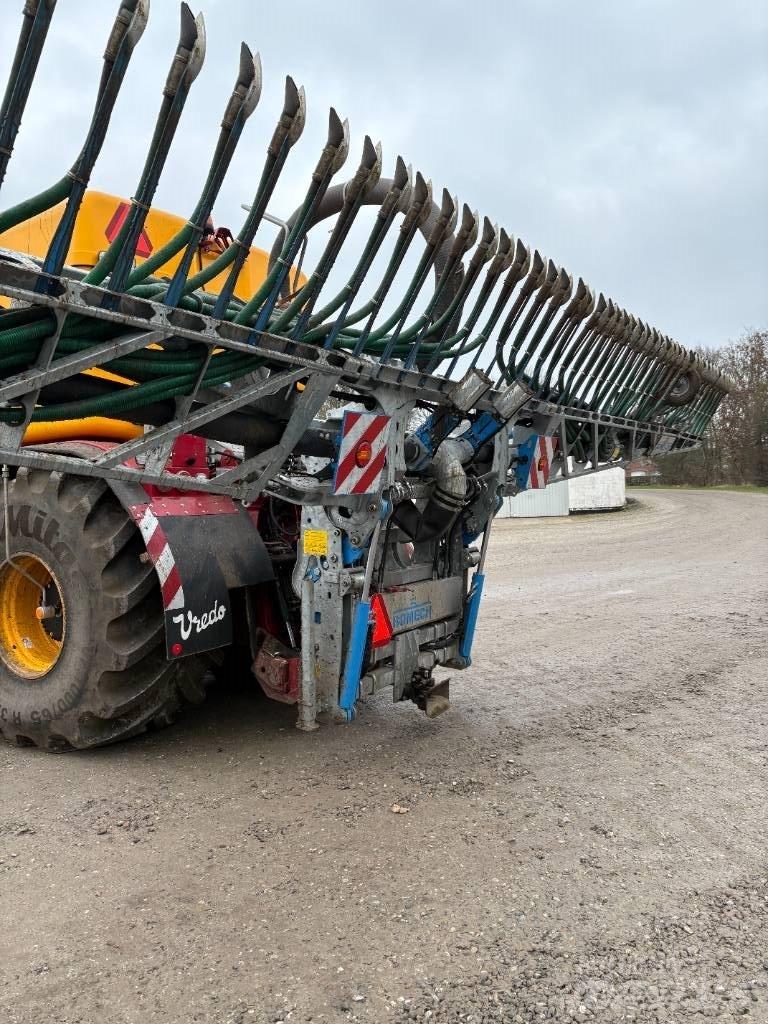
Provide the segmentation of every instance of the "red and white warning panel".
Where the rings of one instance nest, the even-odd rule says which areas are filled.
[[[533,489],[546,488],[549,478],[553,459],[559,440],[555,437],[539,435],[536,440],[530,461],[530,469],[527,487]]]
[[[165,611],[183,608],[185,603],[182,581],[176,565],[174,556],[164,531],[152,510],[148,506],[137,521],[148,553],[154,565],[160,581],[163,603]]]
[[[391,423],[389,416],[351,411],[345,411],[343,416],[340,447],[333,488],[335,494],[346,495],[371,493],[378,489],[386,461],[387,445]]]

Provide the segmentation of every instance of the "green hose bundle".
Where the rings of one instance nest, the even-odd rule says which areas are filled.
[[[98,396],[59,403],[60,392],[42,389],[32,419],[39,421],[141,413],[145,406],[237,380],[265,365],[264,334],[394,364],[418,387],[432,374],[483,372],[498,389],[523,381],[538,399],[579,410],[702,433],[727,391],[727,382],[708,364],[578,281],[561,268],[443,191],[439,202],[433,200],[431,185],[398,157],[393,178],[383,179],[381,148],[366,135],[357,171],[343,184],[331,184],[349,154],[349,126],[331,108],[326,140],[300,202],[275,241],[265,277],[244,301],[234,295],[246,261],[286,163],[305,126],[306,106],[303,91],[287,78],[283,107],[268,146],[249,213],[233,242],[201,271],[191,270],[243,130],[261,95],[261,61],[243,44],[235,83],[226,105],[206,177],[186,225],[138,266],[136,249],[189,94],[206,56],[204,25],[182,3],[180,35],[166,79],[154,129],[132,200],[116,238],[84,277],[84,283],[102,289],[92,313],[70,312],[62,324],[43,303],[0,313],[0,373],[5,377],[34,369],[42,348],[59,327],[51,362],[93,351],[93,364],[129,380]],[[149,5],[139,0],[123,0],[106,48],[94,110],[80,151],[70,170],[50,187],[0,213],[0,234],[61,205],[61,213],[34,288],[54,296],[72,241],[81,204],[134,49],[144,29]],[[129,330],[109,318],[128,297],[246,327],[254,352],[211,351],[211,343],[177,338],[102,363],[103,348]],[[48,22],[42,18],[26,22],[0,109],[0,185],[13,145]],[[375,208],[375,221],[343,286],[329,298],[326,285],[362,208]],[[297,265],[312,227],[335,218],[315,265],[297,288]],[[584,423],[570,422],[567,435],[577,453],[589,458],[595,444],[588,415]],[[399,218],[399,227],[378,281],[370,283],[377,257]],[[24,425],[28,413],[13,404],[0,410],[0,422]],[[603,454],[614,445],[614,431],[601,425],[597,440]],[[217,295],[205,291],[220,274],[225,280]],[[412,272],[404,270],[420,241]]]

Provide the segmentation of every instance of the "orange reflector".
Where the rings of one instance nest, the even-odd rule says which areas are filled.
[[[389,614],[381,594],[374,594],[371,600],[371,614],[374,621],[372,639],[372,647],[377,648],[385,646],[392,641],[393,631]]]
[[[372,457],[372,448],[370,442],[366,441],[361,441],[357,446],[355,450],[355,462],[358,468],[362,468],[368,465]]]

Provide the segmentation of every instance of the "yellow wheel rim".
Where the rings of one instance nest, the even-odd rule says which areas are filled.
[[[12,672],[25,679],[37,679],[47,674],[55,665],[62,651],[66,621],[65,608],[58,583],[50,569],[40,559],[28,554],[13,554],[13,565],[6,563],[0,570],[0,658]],[[48,617],[40,618],[43,608],[48,609]]]

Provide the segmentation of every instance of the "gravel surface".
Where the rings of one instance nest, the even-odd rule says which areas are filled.
[[[768,498],[750,494],[650,491],[628,512],[548,521],[501,521],[494,527],[487,590],[472,670],[454,675],[452,711],[435,722],[382,696],[366,704],[357,722],[307,735],[294,731],[292,710],[260,700],[247,688],[220,691],[166,732],[94,753],[57,756],[0,747],[0,1020],[5,1024],[191,1024],[381,1022],[667,1021],[768,1021]]]

